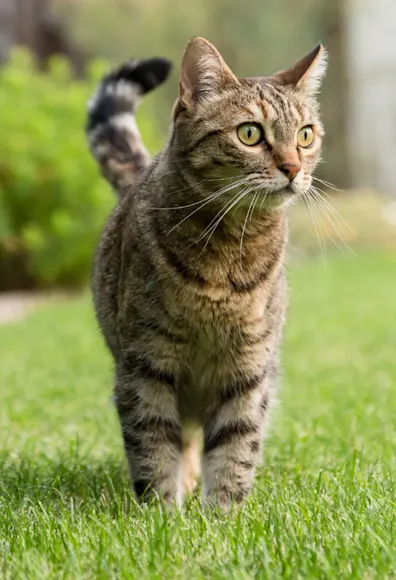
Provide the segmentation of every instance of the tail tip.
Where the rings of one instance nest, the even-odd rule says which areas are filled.
[[[142,94],[145,94],[164,82],[168,77],[172,68],[172,62],[164,57],[159,57],[152,58],[140,61],[131,61],[123,65],[116,73],[116,80],[124,80],[138,84],[141,88]]]

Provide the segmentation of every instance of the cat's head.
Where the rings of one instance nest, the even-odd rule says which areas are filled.
[[[271,208],[285,205],[298,195],[306,193],[311,185],[313,172],[320,158],[321,143],[324,132],[319,116],[316,96],[326,69],[326,53],[321,44],[309,54],[289,68],[269,77],[238,79],[229,68],[215,47],[203,38],[193,38],[187,46],[181,67],[180,90],[174,109],[173,145],[175,151],[179,152],[187,165],[203,179],[214,182],[219,179],[242,179],[255,191],[260,190],[263,195],[267,194],[265,204]]]

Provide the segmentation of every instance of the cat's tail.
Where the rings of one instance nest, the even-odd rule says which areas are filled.
[[[127,62],[118,69],[109,73],[105,76],[88,104],[88,117],[86,131],[91,152],[96,159],[104,176],[112,185],[117,193],[121,197],[126,189],[135,181],[138,176],[150,163],[150,157],[142,141],[135,119],[135,113],[140,97],[165,81],[171,71],[171,62],[163,58],[153,58],[148,60]]]

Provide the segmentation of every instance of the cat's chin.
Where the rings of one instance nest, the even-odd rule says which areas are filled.
[[[272,211],[276,211],[278,210],[285,209],[293,203],[297,198],[299,194],[289,187],[287,187],[278,191],[269,193],[266,197],[261,207]]]

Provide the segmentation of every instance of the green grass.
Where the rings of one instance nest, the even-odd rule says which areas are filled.
[[[396,578],[395,502],[396,414],[396,255],[374,254],[331,258],[327,264],[312,262],[295,267],[290,273],[292,299],[283,352],[284,370],[280,400],[266,448],[266,461],[260,471],[252,497],[241,511],[225,519],[201,513],[198,498],[188,501],[182,513],[163,513],[157,508],[138,508],[131,497],[116,416],[111,402],[112,366],[97,330],[89,298],[48,307],[20,323],[0,328],[0,444],[0,577],[12,579],[156,578],[161,579],[336,578]]]

